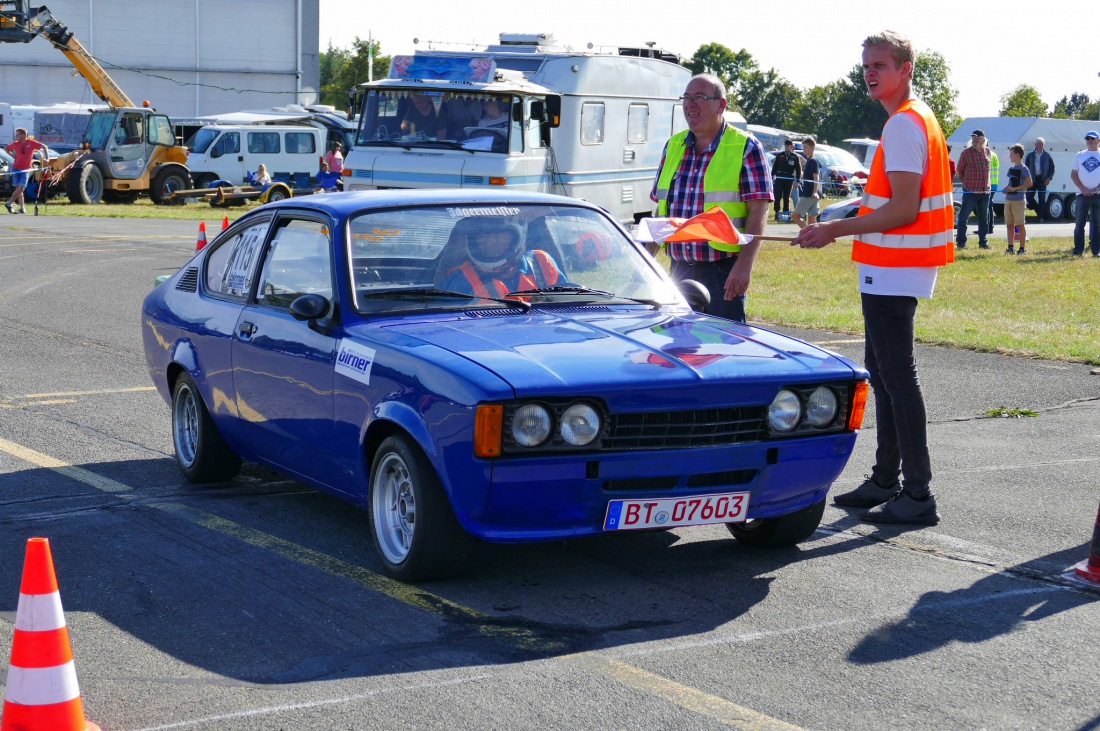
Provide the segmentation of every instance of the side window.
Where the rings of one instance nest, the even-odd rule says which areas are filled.
[[[647,142],[648,136],[649,112],[649,106],[646,104],[630,104],[628,112],[628,118],[627,141],[632,144],[639,144]]]
[[[333,297],[330,231],[328,226],[315,221],[290,219],[281,221],[275,233],[264,263],[257,298],[259,304],[286,309],[298,297],[304,294],[320,294],[331,301]]]
[[[286,140],[285,148],[288,153],[311,154],[316,153],[316,149],[315,136],[310,133],[287,132],[285,136]]]
[[[255,263],[270,221],[265,219],[238,231],[223,242],[220,242],[207,258],[205,279],[206,289],[211,292],[241,299],[247,297],[251,287],[255,271]]]
[[[603,102],[584,102],[581,108],[581,144],[590,145],[602,144],[604,140],[604,128],[605,106]]]
[[[167,116],[161,115],[156,115],[151,118],[151,124],[149,140],[151,143],[164,146],[175,146],[177,141],[170,122]]]
[[[274,154],[280,152],[279,132],[249,132],[247,136],[248,144],[248,152],[255,154]]]
[[[239,154],[240,150],[240,133],[236,132],[231,132],[223,134],[222,138],[224,145],[224,154]]]
[[[527,149],[535,149],[543,147],[543,143],[541,137],[541,132],[542,122],[534,117],[532,113],[532,105],[536,102],[533,98],[527,97],[524,102],[525,106],[524,121],[526,126],[525,133],[525,145]]]
[[[672,108],[671,133],[667,136],[670,136],[678,133],[688,128],[687,127],[686,120],[683,113],[683,109],[681,104],[675,104]]]

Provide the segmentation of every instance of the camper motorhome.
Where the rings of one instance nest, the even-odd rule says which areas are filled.
[[[551,36],[500,34],[500,44],[475,52],[426,51],[392,58],[389,78],[364,84],[356,140],[345,160],[344,189],[464,187],[489,189],[501,186],[561,194],[594,202],[623,221],[637,220],[655,208],[649,197],[666,139],[685,126],[678,100],[692,74],[673,57],[653,49],[617,49],[613,52],[574,52],[555,45]]]
[[[1046,219],[1074,218],[1078,190],[1070,176],[1076,153],[1085,148],[1084,138],[1086,131],[1097,129],[1098,121],[1029,117],[972,117],[967,119],[948,137],[948,143],[953,147],[952,156],[956,162],[974,130],[979,129],[984,132],[989,146],[998,156],[1000,163],[999,191],[993,195],[994,210],[999,216],[1005,200],[1003,189],[1007,184],[1007,171],[1010,166],[1008,147],[1018,142],[1025,148],[1025,156],[1033,151],[1036,138],[1042,137],[1055,165],[1055,175],[1048,187],[1046,203]]]
[[[299,188],[309,187],[311,178],[317,173],[320,158],[325,152],[323,131],[313,126],[301,125],[212,125],[199,128],[186,144],[189,150],[188,165],[197,188],[206,188],[219,179],[234,184],[247,183],[249,174],[256,171],[260,163],[264,164],[273,177]]]

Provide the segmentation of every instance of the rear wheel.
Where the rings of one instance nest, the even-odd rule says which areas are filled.
[[[1068,213],[1070,207],[1066,205],[1061,197],[1054,195],[1048,195],[1046,203],[1046,218],[1050,220],[1056,220],[1061,218]]]
[[[177,463],[187,479],[195,483],[220,482],[232,478],[240,469],[242,461],[225,443],[212,419],[192,378],[186,372],[179,376],[173,391],[172,412],[173,439]]]
[[[169,195],[175,191],[191,189],[191,180],[190,175],[185,169],[176,167],[167,167],[160,170],[154,175],[150,192],[150,196],[157,205],[182,205],[184,202],[183,198],[170,198]]]
[[[96,205],[104,198],[104,183],[102,173],[94,163],[90,163],[70,171],[67,177],[67,192],[70,202],[75,204]]]
[[[771,548],[792,546],[809,538],[816,530],[824,513],[825,499],[786,515],[749,521],[742,523],[727,523],[727,528],[738,542],[755,547],[766,547]]]
[[[419,448],[405,437],[395,435],[384,440],[376,452],[371,471],[369,509],[372,542],[386,573],[402,581],[422,581],[450,576],[465,570],[470,539],[457,523],[435,471]]]

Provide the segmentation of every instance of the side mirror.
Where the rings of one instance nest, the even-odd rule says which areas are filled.
[[[548,95],[546,98],[547,123],[550,128],[560,127],[562,99],[560,95]]]
[[[305,321],[314,320],[322,317],[327,314],[330,308],[330,303],[328,299],[321,295],[317,294],[305,294],[298,297],[291,302],[289,310],[293,317],[300,321]]]
[[[690,307],[697,312],[705,312],[711,301],[710,293],[701,283],[695,280],[688,279],[677,282],[677,285],[680,292],[688,302]]]

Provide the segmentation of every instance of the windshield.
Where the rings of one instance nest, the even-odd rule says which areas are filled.
[[[185,144],[188,150],[193,153],[200,154],[205,153],[211,144],[218,136],[220,130],[209,128],[201,128],[189,138]]]
[[[508,306],[507,298],[537,306],[599,304],[683,304],[674,285],[652,259],[609,218],[591,209],[565,205],[473,205],[465,206],[425,206],[372,211],[350,219],[348,235],[357,309],[365,314],[397,310]],[[482,300],[471,303],[470,294]]]
[[[863,164],[850,153],[841,149],[831,149],[826,151],[818,150],[814,155],[820,158],[827,166],[840,168],[847,171],[857,171],[863,169]]]
[[[520,98],[506,95],[471,92],[452,92],[409,90],[372,90],[365,95],[356,145],[388,145],[436,147],[449,146],[473,151],[502,152],[523,149],[520,122],[512,120],[512,107]]]

